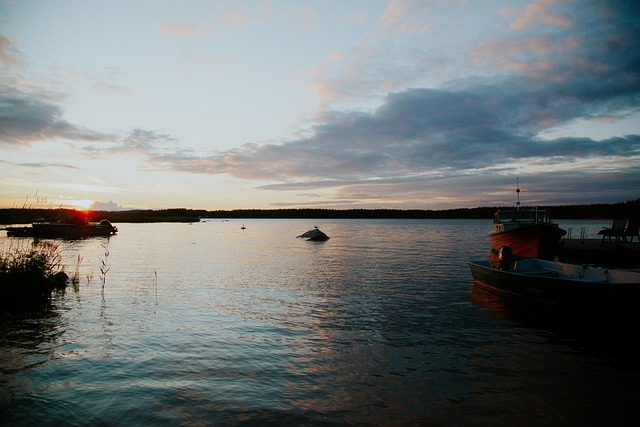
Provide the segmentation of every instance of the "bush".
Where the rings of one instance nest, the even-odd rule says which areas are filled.
[[[68,277],[61,267],[61,257],[59,245],[49,242],[25,240],[10,240],[9,247],[1,247],[0,252],[0,291],[2,295],[0,305],[6,307],[38,304],[49,302],[53,289],[65,289]]]

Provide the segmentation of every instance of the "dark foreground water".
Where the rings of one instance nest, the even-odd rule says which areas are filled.
[[[489,221],[351,221],[261,220],[233,221],[214,220],[192,224],[118,224],[121,233],[114,237],[60,243],[69,274],[77,270],[80,284],[55,297],[51,309],[40,313],[0,313],[0,425],[84,425],[88,426],[215,425],[516,425],[527,426],[606,425],[638,425],[639,376],[636,325],[616,324],[593,329],[592,323],[550,321],[512,307],[473,285],[466,261],[487,258]],[[322,243],[307,242],[294,237],[317,225],[332,238]],[[606,223],[574,222],[573,233],[585,225],[588,238]]]

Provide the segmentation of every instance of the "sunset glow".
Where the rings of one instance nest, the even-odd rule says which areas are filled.
[[[69,207],[78,209],[83,210],[87,210],[91,208],[93,204],[93,201],[87,199],[83,199],[81,200],[70,200],[66,203],[70,206]]]

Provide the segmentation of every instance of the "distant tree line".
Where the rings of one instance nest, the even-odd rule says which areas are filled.
[[[153,210],[100,211],[81,211],[63,208],[53,209],[27,208],[12,208],[10,209],[0,209],[0,224],[22,224],[31,223],[39,221],[54,222],[77,222],[78,220],[95,221],[99,221],[102,219],[107,219],[112,222],[129,223],[174,222],[198,222],[200,218],[206,216],[207,210],[175,209]]]
[[[204,217],[211,218],[303,218],[336,219],[492,219],[495,212],[499,209],[515,209],[511,206],[491,207],[461,208],[442,210],[422,210],[414,209],[406,210],[384,209],[347,209],[343,210],[325,209],[299,209],[249,210],[229,210],[208,211]],[[540,206],[537,208],[548,210],[552,218],[559,219],[603,219],[640,217],[640,199],[633,201],[611,204],[573,205],[551,206]]]
[[[16,208],[0,209],[0,224],[22,224],[40,221],[67,221],[81,219],[92,221],[98,221],[105,218],[115,223],[186,222],[197,222],[204,218],[282,218],[286,219],[297,218],[332,219],[491,219],[497,209],[514,209],[510,206],[494,207],[461,208],[442,210],[427,210],[411,209],[407,210],[385,209],[251,209],[225,210],[197,210],[181,208],[157,210],[95,211],[80,211],[62,208],[56,209]],[[540,209],[547,209],[553,219],[606,219],[640,217],[640,198],[632,201],[610,204],[539,206]]]
[[[469,218],[491,218],[496,208],[474,208],[472,209],[458,209],[442,211],[424,210],[413,209],[407,210],[383,209],[346,209],[342,210],[326,209],[269,209],[265,210],[251,209],[208,211],[206,218],[306,218],[329,219],[443,219],[456,218],[460,219]]]

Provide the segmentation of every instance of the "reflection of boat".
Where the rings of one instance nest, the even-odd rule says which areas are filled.
[[[514,262],[503,263],[501,267],[494,267],[487,261],[479,261],[469,262],[471,273],[475,282],[503,293],[521,298],[528,302],[561,308],[571,308],[581,310],[618,310],[624,304],[637,305],[640,294],[640,270],[615,270],[585,265],[575,265],[537,259],[522,259]]]
[[[99,222],[83,222],[79,223],[67,222],[38,222],[34,223],[30,226],[20,227],[6,227],[7,236],[24,237],[61,238],[76,238],[100,236],[109,236],[117,233],[118,229],[111,224],[109,220],[104,219]]]
[[[520,190],[518,185],[516,191],[518,195],[517,208],[513,210],[499,210],[495,213],[492,230],[488,235],[492,250],[497,251],[504,246],[510,247],[516,257],[550,259],[561,238],[567,232],[551,221],[547,212],[537,208],[520,208],[519,194]]]
[[[329,239],[329,237],[316,226],[315,228],[306,232],[301,235],[297,236],[298,238],[302,238],[309,241],[324,241]]]

